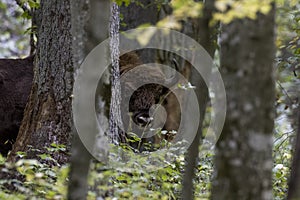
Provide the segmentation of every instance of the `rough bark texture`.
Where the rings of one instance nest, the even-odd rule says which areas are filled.
[[[10,149],[11,151],[12,145],[15,141],[17,137],[20,125],[23,118],[23,114],[30,91],[33,77],[33,56],[27,58],[23,59],[0,59],[0,153],[5,157]]]
[[[256,20],[243,19],[234,21],[228,25],[223,25],[221,40],[221,72],[225,85],[227,97],[227,115],[223,131],[216,147],[215,170],[215,177],[212,187],[212,200],[226,199],[235,200],[268,200],[272,199],[272,136],[274,124],[274,99],[275,93],[273,68],[274,54],[274,9],[267,15],[258,14]]]
[[[43,150],[52,143],[63,144],[70,148],[70,137],[72,124],[71,113],[71,99],[73,80],[73,76],[72,53],[71,48],[72,38],[70,33],[71,29],[70,0],[64,1],[46,0],[41,1],[40,14],[40,26],[38,30],[38,40],[36,57],[35,62],[33,86],[28,103],[26,107],[24,118],[21,126],[17,140],[10,156],[10,160],[14,160],[16,151],[28,151],[28,157],[36,157],[36,151],[30,151],[29,144],[35,149]],[[65,163],[68,159],[68,155],[64,152],[56,152],[53,156],[55,160],[61,163]]]
[[[298,105],[298,123],[297,121],[298,129],[297,136],[294,154],[293,159],[292,168],[289,183],[288,197],[286,198],[289,200],[299,200],[300,198],[300,156],[300,105]]]
[[[110,51],[112,67],[111,68],[111,98],[110,109],[109,128],[110,130],[108,135],[110,139],[113,144],[118,144],[121,142],[125,142],[125,134],[120,127],[123,127],[121,116],[121,105],[120,107],[121,99],[121,89],[120,78],[119,59],[120,55],[119,44],[120,8],[114,1],[111,5],[111,12],[109,32],[110,38]]]

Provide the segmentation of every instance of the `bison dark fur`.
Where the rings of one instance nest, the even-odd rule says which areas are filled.
[[[131,85],[136,85],[135,82],[147,79],[150,81],[164,83],[170,87],[174,85],[178,82],[179,77],[175,76],[168,79],[166,77],[162,71],[159,67],[153,67],[153,69],[146,73],[134,72],[130,72],[135,74],[132,76],[137,78],[134,79],[126,80],[122,86],[122,102],[121,107],[122,107],[129,102],[129,111],[131,115],[131,120],[141,128],[139,130],[135,129],[129,131],[137,132],[145,130],[146,126],[151,125],[152,118],[149,113],[150,109],[153,105],[161,103],[160,101],[162,97],[169,93],[169,89],[165,87],[160,84],[147,84],[140,87],[133,92],[131,96],[127,96],[127,95],[131,89]],[[138,57],[135,53],[128,53],[120,56],[120,72],[121,76],[125,74],[132,69],[142,64]],[[156,136],[149,138],[149,140],[143,139],[143,142],[150,142],[154,143],[158,142]],[[128,120],[128,116],[122,109],[123,121]],[[137,150],[143,151],[142,147]],[[127,131],[129,127],[124,126]],[[141,135],[141,132],[136,134]],[[131,145],[136,148],[136,145]],[[130,124],[127,122],[128,126]]]
[[[23,118],[24,110],[30,93],[33,77],[33,56],[23,59],[0,59],[0,153],[3,155],[7,155],[17,137],[20,125]],[[129,101],[129,110],[132,114],[132,120],[143,127],[149,122],[149,110],[152,105],[157,104],[159,100],[167,91],[163,86],[156,84],[148,84],[141,87],[134,92]],[[120,57],[120,71],[121,75],[136,67],[142,63],[135,53],[128,53]],[[145,78],[156,79],[166,79],[161,70],[155,70]],[[130,86],[130,82],[121,88],[126,94],[126,89]],[[169,83],[174,84],[178,81],[174,79]]]
[[[27,102],[31,87],[33,78],[33,56],[22,59],[0,59],[0,153],[6,156],[9,151],[12,147],[12,145],[17,137],[20,125],[23,118],[24,110]]]
[[[148,84],[144,85],[136,90],[135,89],[134,93],[129,97],[125,95],[132,89],[131,86],[136,84],[135,82],[142,81],[140,80],[146,79],[159,81],[159,79],[165,79],[163,73],[159,70],[153,70],[152,74],[140,74],[137,72],[135,72],[134,76],[137,79],[126,80],[125,85],[122,85],[122,90],[124,99],[123,100],[122,105],[129,102],[129,110],[132,114],[132,118],[135,123],[144,126],[147,124],[147,119],[150,117],[148,112],[151,106],[158,103],[159,99],[163,94],[163,86],[156,84]],[[120,74],[122,75],[134,68],[142,64],[142,63],[139,59],[136,54],[132,53],[128,53],[120,57]]]

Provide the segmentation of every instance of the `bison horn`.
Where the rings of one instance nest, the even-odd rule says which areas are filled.
[[[166,79],[165,84],[167,87],[171,87],[173,86],[178,82],[179,78],[178,72],[176,72],[175,75],[174,75],[170,78]],[[177,71],[179,69],[178,66],[178,64],[175,58],[173,58],[172,61],[172,65],[174,65],[174,67]]]

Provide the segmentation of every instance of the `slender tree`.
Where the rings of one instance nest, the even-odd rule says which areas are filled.
[[[298,129],[296,139],[296,141],[294,153],[292,165],[292,168],[289,183],[288,197],[286,198],[289,200],[299,200],[300,198],[300,189],[299,191],[300,185],[300,103],[298,106],[298,122],[297,120]]]
[[[88,186],[87,181],[88,174],[91,158],[90,154],[86,148],[82,143],[77,133],[74,127],[73,132],[72,145],[70,163],[69,183],[68,188],[68,200],[80,200],[86,198]],[[90,6],[89,1],[85,0],[71,0],[71,17],[72,15],[71,24],[71,32],[74,39],[72,44],[73,54],[73,59],[74,67],[75,71],[78,71],[82,60],[83,60],[88,52],[86,46],[88,40],[87,35],[86,27],[88,26],[88,14]]]
[[[209,100],[208,93],[208,89],[203,79],[193,67],[190,73],[190,80],[193,86],[196,86],[196,93],[198,100],[200,112],[201,119],[200,120],[198,131],[192,143],[187,152],[186,157],[186,162],[183,180],[182,194],[182,198],[188,200],[193,199],[194,195],[194,186],[193,182],[195,175],[195,169],[197,165],[197,160],[199,153],[199,146],[201,142],[203,123],[204,118],[207,104]],[[205,1],[204,6],[202,11],[203,13],[201,18],[194,19],[189,22],[192,26],[185,25],[185,30],[188,27],[193,27],[193,30],[186,30],[190,36],[194,38],[204,47],[211,57],[213,57],[216,47],[214,44],[216,39],[216,27],[212,27],[209,25],[212,18],[212,14],[214,10],[214,0],[209,1]]]

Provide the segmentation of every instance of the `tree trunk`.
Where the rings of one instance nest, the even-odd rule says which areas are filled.
[[[272,137],[274,125],[274,108],[275,92],[273,68],[274,55],[275,51],[274,40],[274,8],[266,15],[258,14],[256,20],[244,19],[235,20],[227,25],[223,25],[221,40],[221,70],[227,94],[227,115],[223,131],[216,147],[215,170],[215,177],[212,187],[212,200],[226,199],[235,200],[258,200],[256,199],[267,200],[272,199]]]
[[[70,163],[69,183],[68,188],[68,200],[78,200],[85,199],[87,194],[88,187],[87,180],[90,163],[92,157],[80,139],[78,134],[74,127],[73,132],[72,145]],[[78,70],[82,61],[85,57],[88,52],[85,48],[86,44],[87,37],[86,29],[88,17],[89,6],[89,2],[86,0],[71,0],[71,15],[73,16],[71,21],[72,27],[73,44],[73,60],[75,71]]]
[[[53,143],[66,145],[68,152],[58,151],[53,153],[53,158],[60,163],[64,163],[68,161],[68,153],[70,146],[70,139],[72,127],[71,108],[71,98],[73,83],[73,76],[72,50],[70,0],[60,1],[41,0],[40,6],[39,19],[41,20],[38,29],[38,38],[37,51],[35,59],[34,77],[32,90],[30,96],[29,101],[26,107],[24,116],[17,140],[9,157],[10,160],[15,160],[17,151],[23,151],[27,152],[29,158],[37,158],[37,154],[42,153],[33,150],[38,149],[45,153],[45,147],[49,147]]]
[[[300,198],[300,156],[300,103],[298,106],[298,129],[294,154],[293,159],[292,168],[289,183],[288,195],[287,199],[290,200],[299,200]]]
[[[144,24],[150,24],[154,26],[156,25],[160,18],[159,13],[159,11],[156,5],[156,3],[151,0],[139,0],[139,1],[143,6],[137,4],[133,2],[126,6],[123,4],[120,8],[120,12],[123,17],[123,18],[120,22],[120,31],[124,31],[136,28]],[[157,61],[156,58],[156,52],[157,51],[153,50],[144,49],[137,52],[140,58],[143,62],[144,63],[153,63]]]
[[[198,131],[193,141],[186,154],[186,162],[185,169],[183,177],[182,196],[183,199],[189,200],[194,198],[194,187],[193,180],[195,176],[195,171],[197,164],[197,160],[199,153],[199,146],[201,141],[203,125],[207,103],[209,100],[208,93],[208,89],[203,79],[196,70],[192,67],[190,75],[190,80],[193,86],[196,86],[195,90],[198,100],[201,119],[200,117],[200,121]],[[190,23],[191,23],[193,28],[192,32],[185,30],[191,33],[187,34],[191,36],[195,39],[203,46],[212,58],[214,56],[215,48],[214,42],[217,38],[214,32],[215,27],[210,27],[209,23],[212,18],[212,13],[214,9],[214,0],[209,1],[205,1],[203,11],[203,16],[197,19],[193,19]],[[188,25],[184,27],[189,27]]]

